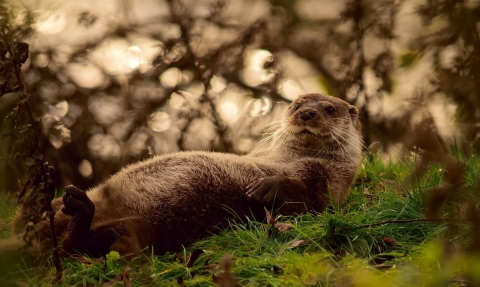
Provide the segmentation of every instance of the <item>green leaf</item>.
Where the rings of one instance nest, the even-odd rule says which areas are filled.
[[[106,261],[106,265],[109,270],[113,269],[113,262],[116,260],[120,259],[120,254],[118,252],[114,251],[110,251],[110,253],[106,255],[107,260]]]

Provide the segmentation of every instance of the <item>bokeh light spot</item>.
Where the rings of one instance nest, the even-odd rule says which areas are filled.
[[[211,86],[211,89],[216,92],[222,92],[227,86],[227,82],[223,77],[217,76],[213,76],[210,82]]]
[[[43,53],[42,53],[40,54],[39,54],[35,57],[34,62],[35,66],[41,68],[45,68],[49,63],[49,56],[47,54]]]
[[[139,67],[142,62],[143,62],[142,51],[138,46],[132,46],[128,48],[127,58],[128,64],[128,65],[131,69],[135,69]]]
[[[144,61],[143,50],[136,45],[132,46],[127,40],[119,38],[111,38],[103,41],[91,54],[91,59],[106,71],[109,75],[117,75],[129,73],[138,68]]]
[[[65,116],[68,112],[69,107],[67,101],[64,100],[59,102],[56,105],[52,106],[50,106],[49,113],[54,116],[55,120],[59,120]]]
[[[104,75],[100,68],[90,63],[69,63],[66,69],[67,73],[73,82],[77,85],[81,87],[88,88],[96,88],[101,86],[104,81]]]
[[[92,174],[93,170],[92,165],[89,161],[84,159],[85,160],[82,160],[78,166],[78,170],[80,174],[84,177],[90,177]]]
[[[120,158],[121,153],[121,149],[119,145],[113,136],[109,135],[99,134],[95,134],[88,140],[87,145],[91,152],[96,155],[99,156],[105,160],[111,159],[116,160]]]
[[[163,72],[160,76],[160,81],[163,86],[167,88],[173,88],[180,83],[181,77],[181,72],[178,68],[172,67]]]
[[[177,109],[181,109],[185,104],[185,100],[183,96],[178,93],[172,93],[172,94],[169,100],[169,104],[172,108]]]
[[[271,100],[271,99],[268,98],[263,96],[259,99],[251,99],[248,104],[250,108],[250,115],[254,117],[257,117],[266,115],[272,108],[273,104]]]
[[[245,66],[251,66],[258,69],[263,68],[264,64],[266,61],[270,61],[273,56],[271,52],[267,50],[254,50],[247,54],[247,55],[245,63]]]
[[[303,89],[301,87],[298,82],[290,79],[285,79],[281,81],[279,88],[279,92],[283,98],[292,101],[298,97],[299,95],[303,93]]]
[[[88,102],[88,107],[90,111],[94,116],[96,121],[101,124],[105,125],[109,125],[120,118],[123,113],[122,102],[120,98],[112,96],[96,96],[90,98]]]
[[[233,103],[235,102],[227,101],[225,101],[221,103],[219,107],[219,111],[223,119],[229,122],[234,121],[238,114],[239,109],[237,104]]]
[[[37,19],[35,26],[38,31],[44,34],[56,34],[63,30],[66,24],[66,17],[63,13],[44,11],[39,11],[40,14]]]
[[[152,113],[148,122],[149,127],[153,130],[157,132],[161,132],[169,129],[171,125],[171,121],[170,117],[167,113],[161,112],[155,112],[153,113]]]

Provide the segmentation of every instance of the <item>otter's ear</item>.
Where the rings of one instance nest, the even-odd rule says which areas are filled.
[[[349,113],[352,119],[352,122],[355,123],[358,118],[358,111],[357,107],[353,106],[354,105],[349,105]]]

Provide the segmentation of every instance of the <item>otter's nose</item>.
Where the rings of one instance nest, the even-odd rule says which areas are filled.
[[[303,119],[304,121],[311,120],[313,119],[316,113],[313,111],[301,111],[299,115],[299,118]]]

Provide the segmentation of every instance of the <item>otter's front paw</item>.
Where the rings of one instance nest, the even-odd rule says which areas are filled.
[[[62,208],[62,212],[73,217],[67,229],[71,231],[75,236],[87,234],[90,229],[91,224],[95,210],[95,206],[91,200],[88,197],[85,191],[79,189],[72,185],[65,187],[65,193],[62,199],[63,199],[64,207]]]
[[[268,205],[275,201],[283,201],[286,192],[284,183],[285,179],[279,176],[273,176],[269,177],[266,177],[259,180],[249,187],[246,193],[247,197],[251,199],[256,200],[266,205]]]

